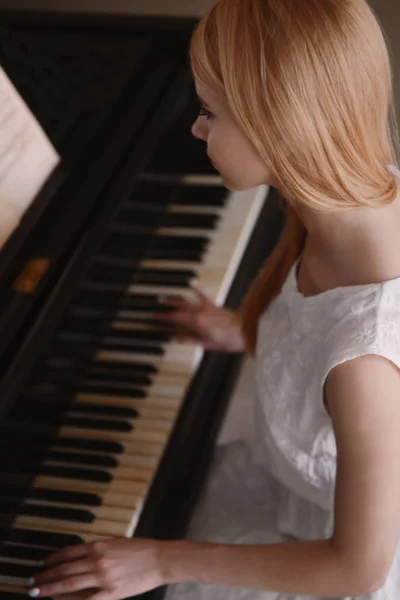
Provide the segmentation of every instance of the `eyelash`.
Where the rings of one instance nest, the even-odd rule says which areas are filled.
[[[207,120],[213,116],[211,112],[207,109],[206,109],[204,105],[202,104],[199,111],[199,116],[205,116]]]

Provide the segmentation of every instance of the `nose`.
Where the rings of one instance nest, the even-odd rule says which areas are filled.
[[[204,141],[207,141],[207,134],[205,125],[201,122],[205,120],[204,119],[200,119],[200,117],[198,117],[193,124],[191,130],[192,135],[196,138],[200,139]]]

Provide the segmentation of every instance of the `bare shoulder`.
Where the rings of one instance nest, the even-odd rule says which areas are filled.
[[[348,360],[332,369],[327,377],[324,388],[324,403],[331,417],[340,415],[340,405],[345,404],[347,414],[362,409],[363,413],[368,410],[374,412],[384,402],[384,398],[394,403],[393,409],[397,409],[400,415],[400,368],[393,362],[383,356],[375,354],[367,354],[353,359]]]

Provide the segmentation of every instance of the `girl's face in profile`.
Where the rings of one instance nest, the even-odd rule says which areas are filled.
[[[193,135],[207,143],[207,153],[215,168],[219,171],[225,186],[231,190],[246,190],[262,184],[274,185],[271,174],[267,167],[263,162],[255,147],[245,135],[242,129],[236,122],[223,94],[207,89],[200,84],[196,82],[196,91],[202,105],[198,116],[191,129]]]

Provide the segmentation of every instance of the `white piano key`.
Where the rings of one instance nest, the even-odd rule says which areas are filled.
[[[33,486],[76,491],[86,491],[99,494],[103,500],[102,517],[91,531],[76,533],[87,539],[101,539],[113,531],[118,535],[131,535],[138,520],[149,489],[163,454],[187,389],[204,353],[202,348],[195,344],[183,344],[174,341],[160,344],[166,352],[162,356],[146,354],[146,345],[151,346],[159,343],[142,341],[143,351],[139,353],[131,353],[128,346],[123,352],[99,348],[95,357],[96,367],[105,361],[135,365],[139,360],[160,369],[160,374],[151,375],[153,383],[145,388],[150,392],[146,399],[136,399],[118,395],[117,388],[115,394],[76,394],[75,400],[79,405],[85,402],[107,406],[134,407],[141,415],[136,419],[130,420],[134,427],[133,432],[113,432],[74,427],[61,426],[58,436],[120,442],[124,447],[124,455],[114,454],[120,466],[112,470],[116,477],[108,483],[85,481],[45,476],[37,476]],[[145,260],[140,264],[140,268],[175,269],[190,269],[196,272],[196,281],[217,304],[223,304],[252,230],[257,219],[267,193],[266,185],[253,190],[231,193],[224,207],[177,205],[168,207],[169,212],[196,214],[218,214],[220,218],[214,230],[168,227],[160,228],[162,235],[194,236],[205,235],[210,241],[200,263],[193,261]],[[134,294],[151,294],[158,297],[178,295],[192,300],[197,299],[195,293],[187,287],[145,285],[134,283],[126,289],[126,296]],[[132,331],[132,340],[136,331],[161,330],[160,324],[125,322],[122,317],[145,319],[151,318],[151,313],[144,311],[127,311],[122,309],[117,312],[113,325],[117,330]],[[223,184],[220,176],[188,175],[180,178],[166,176],[165,181],[179,181],[184,185],[203,185],[206,193],[206,186]],[[111,510],[115,506],[132,510],[132,519],[125,530],[126,518],[130,514],[128,510],[115,529]],[[121,286],[106,283],[92,286],[101,293],[101,289],[120,290]],[[50,531],[58,531],[56,522],[48,519],[45,528]],[[162,179],[158,174],[150,174],[150,180],[158,181]],[[35,522],[31,526],[39,530],[43,526]],[[57,439],[52,446],[57,449]],[[107,416],[111,423],[114,418]],[[89,378],[95,381],[95,375]]]

